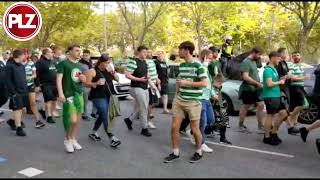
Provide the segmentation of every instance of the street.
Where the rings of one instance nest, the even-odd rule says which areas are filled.
[[[281,126],[279,137],[284,141],[277,147],[267,145],[262,142],[263,135],[255,132],[248,134],[237,132],[238,117],[231,117],[231,128],[227,129],[227,138],[232,142],[233,146],[218,144],[219,136],[215,138],[207,138],[207,145],[215,151],[211,154],[205,154],[199,163],[191,164],[188,161],[195,149],[186,136],[182,135],[180,159],[176,162],[166,164],[162,162],[164,157],[171,153],[170,145],[171,115],[161,114],[162,110],[157,108],[154,113],[155,117],[154,121],[157,129],[151,130],[152,134],[150,138],[140,135],[139,121],[134,121],[133,131],[129,131],[122,120],[132,112],[133,100],[120,101],[122,117],[117,117],[113,133],[123,142],[118,149],[112,149],[102,127],[98,130],[102,138],[102,142],[93,142],[87,137],[91,131],[94,121],[82,121],[79,140],[83,149],[72,154],[66,153],[63,145],[64,133],[61,119],[57,119],[57,124],[48,124],[42,129],[35,129],[32,116],[28,115],[25,121],[27,137],[19,137],[15,135],[15,131],[11,131],[5,122],[0,124],[0,178],[23,178],[28,177],[17,172],[30,168],[38,169],[42,172],[29,177],[46,178],[80,178],[88,178],[92,177],[101,178],[186,178],[300,178],[319,178],[320,157],[315,146],[315,139],[320,136],[320,132],[316,130],[310,134],[305,144],[299,136],[288,135],[285,125]],[[247,127],[253,131],[258,127],[254,116],[250,116],[246,122]],[[6,110],[2,118],[9,119],[10,113]],[[6,104],[2,109],[8,109]]]

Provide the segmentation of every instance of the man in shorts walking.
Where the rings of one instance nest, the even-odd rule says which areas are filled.
[[[81,145],[77,142],[76,138],[79,132],[81,116],[84,110],[84,106],[83,93],[82,83],[86,83],[86,77],[81,71],[81,65],[78,61],[80,60],[80,46],[76,45],[73,45],[68,48],[69,56],[67,60],[63,61],[58,64],[57,81],[57,85],[59,97],[59,100],[64,103],[63,106],[63,122],[66,134],[66,138],[64,142],[65,147],[67,152],[72,153],[75,149],[80,150],[82,149]]]
[[[265,67],[263,74],[263,89],[261,94],[261,98],[264,99],[265,103],[267,112],[267,116],[265,120],[265,134],[263,140],[264,144],[274,145],[278,145],[283,141],[278,137],[277,133],[278,129],[283,121],[287,119],[288,113],[283,102],[282,103],[281,96],[280,85],[285,84],[285,78],[280,79],[277,71],[275,67],[279,64],[280,58],[280,54],[276,52],[271,52],[269,55],[269,65]],[[276,119],[276,121],[273,120]]]
[[[42,54],[40,60],[36,63],[36,67],[37,77],[39,78],[40,86],[42,91],[45,104],[46,118],[47,122],[50,123],[56,123],[53,119],[53,113],[56,109],[55,105],[56,105],[57,96],[58,96],[56,84],[56,67],[53,61],[52,60],[53,56],[52,51],[50,48],[45,48],[42,50]]]
[[[200,119],[202,106],[201,103],[201,99],[203,91],[203,88],[207,87],[208,81],[205,69],[201,63],[198,60],[194,59],[192,55],[195,48],[193,43],[189,41],[185,41],[179,45],[179,53],[181,58],[184,58],[185,62],[181,63],[179,66],[179,73],[176,84],[176,93],[175,97],[173,101],[173,107],[172,109],[173,113],[172,128],[171,132],[172,148],[172,153],[164,159],[164,162],[167,163],[171,162],[179,158],[179,145],[180,143],[179,130],[183,119],[185,119],[187,113],[190,120],[190,124],[196,143],[196,151],[189,161],[191,163],[198,162],[202,157],[202,153],[201,144],[202,138],[200,128]]]
[[[306,92],[305,94],[304,87],[304,80],[306,80],[310,78],[310,77],[304,75],[304,71],[301,64],[301,56],[299,52],[293,52],[292,55],[292,62],[288,64],[289,66],[289,77],[291,81],[291,84],[289,88],[290,96],[290,115],[288,120],[290,125],[288,129],[288,133],[292,135],[293,135],[300,132],[297,126],[299,114],[303,111],[304,107],[304,103]]]
[[[22,63],[25,57],[23,50],[19,49],[17,49],[13,51],[13,60],[7,62],[6,68],[7,82],[7,86],[10,98],[9,107],[13,112],[13,114],[14,124],[11,120],[7,121],[12,130],[16,130],[16,135],[21,136],[26,136],[25,132],[22,128],[22,124],[23,108],[27,107],[28,95],[28,90],[26,77],[25,68],[23,64]]]
[[[243,80],[239,90],[239,97],[243,102],[240,109],[239,118],[239,132],[251,133],[251,131],[244,125],[244,121],[248,111],[251,105],[256,105],[256,115],[258,123],[258,133],[264,133],[263,122],[263,114],[264,104],[260,97],[260,93],[263,87],[262,83],[260,81],[259,75],[257,67],[257,62],[260,58],[262,51],[260,48],[253,48],[249,56],[245,59],[243,61],[240,66],[241,75]]]

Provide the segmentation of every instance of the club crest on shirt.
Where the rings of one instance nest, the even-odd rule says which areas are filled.
[[[73,81],[79,83],[80,81],[79,76],[82,74],[80,69],[76,68],[74,69],[73,69],[71,73],[71,77]]]
[[[194,69],[192,69],[189,71],[190,75],[196,75],[196,70]]]

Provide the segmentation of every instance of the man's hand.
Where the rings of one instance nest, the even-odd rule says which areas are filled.
[[[281,85],[285,84],[285,80],[284,79],[280,79],[282,80],[278,81],[278,84]]]
[[[82,74],[79,76],[79,80],[83,83],[87,82],[86,81],[86,76],[83,74]]]
[[[187,86],[191,85],[192,81],[188,80],[177,80],[176,83],[180,86]]]
[[[62,93],[62,95],[59,95],[58,100],[63,103],[65,102],[65,97]]]
[[[259,82],[257,85],[258,89],[263,89],[263,84]]]
[[[219,96],[218,95],[214,95],[213,98],[213,100],[218,101],[219,100]]]
[[[143,77],[138,79],[142,82],[147,82],[148,80],[148,78],[147,77]]]

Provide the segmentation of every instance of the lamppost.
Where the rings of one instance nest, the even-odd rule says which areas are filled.
[[[104,0],[104,16],[103,20],[104,30],[104,38],[105,42],[103,43],[105,43],[104,50],[107,54],[107,31],[106,26],[107,22],[106,13],[106,3]]]

